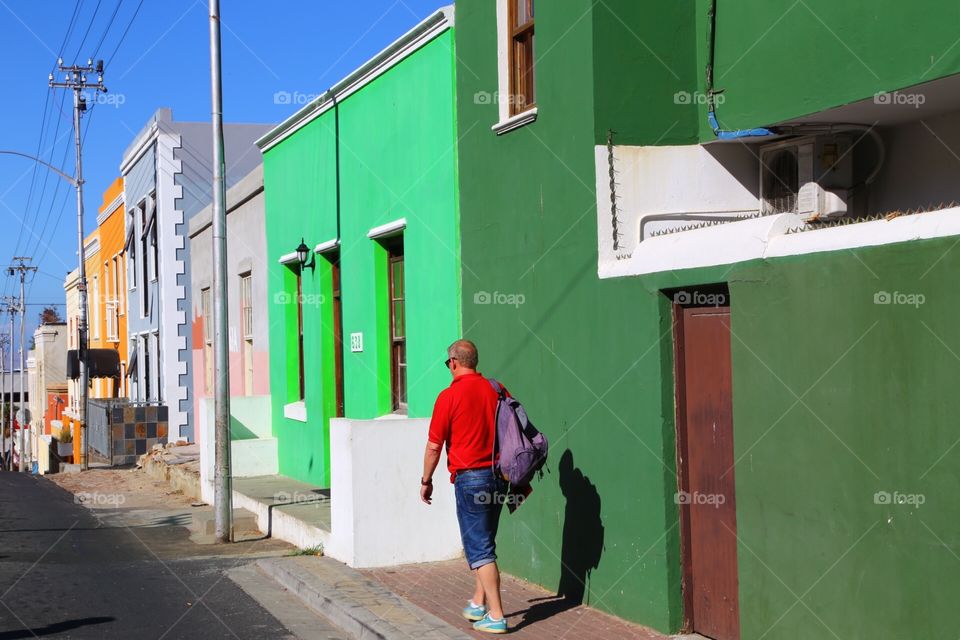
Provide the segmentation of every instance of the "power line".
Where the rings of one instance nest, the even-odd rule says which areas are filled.
[[[131,18],[122,34],[120,39],[113,51],[108,58],[105,66],[108,67],[125,39],[145,0],[140,0]]]
[[[75,55],[73,59],[76,61],[79,57],[87,38],[94,23],[98,12],[102,2],[102,0],[98,0],[92,16],[82,39]]]
[[[92,56],[93,59],[97,59],[97,57],[110,29],[111,29],[115,19],[122,4],[123,4],[123,0],[118,0],[117,4],[100,39]]]

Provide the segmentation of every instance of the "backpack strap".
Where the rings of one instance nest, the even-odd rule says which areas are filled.
[[[503,386],[496,380],[492,378],[488,378],[488,381],[498,395],[498,401],[494,419],[493,429],[494,431],[494,444],[491,456],[491,465],[495,472],[496,470],[496,459],[499,447],[498,436],[499,413],[501,408],[500,402],[505,398],[505,394]]]

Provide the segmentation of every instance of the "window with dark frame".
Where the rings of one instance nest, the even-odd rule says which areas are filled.
[[[345,417],[345,412],[344,400],[343,355],[342,302],[341,291],[341,278],[339,254],[334,254],[331,258],[331,270],[334,354],[335,395],[336,407],[335,417]]]
[[[298,333],[298,380],[299,384],[298,391],[298,399],[301,401],[305,400],[305,364],[304,341],[304,330],[302,296],[302,270],[299,265],[295,268],[296,284],[296,298]]]
[[[407,407],[407,373],[405,329],[405,297],[404,274],[404,258],[402,237],[398,237],[386,244],[388,252],[388,262],[390,317],[391,375],[392,407],[394,411],[405,411]]]
[[[534,42],[534,0],[509,0],[509,33],[510,103],[510,115],[517,115],[536,106]]]

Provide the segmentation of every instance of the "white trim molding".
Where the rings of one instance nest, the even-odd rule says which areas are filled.
[[[340,238],[335,238],[330,240],[317,244],[314,250],[315,253],[320,254],[331,251],[338,248],[340,245]]]
[[[403,231],[406,227],[406,218],[402,218],[390,222],[370,229],[367,234],[367,237],[371,239],[376,239],[391,236]]]
[[[454,6],[450,5],[439,9],[328,90],[257,140],[255,144],[264,152],[283,141],[295,132],[335,106],[341,101],[364,87],[441,34],[454,26]]]
[[[103,222],[119,208],[123,207],[125,200],[124,190],[121,190],[119,194],[97,216],[97,222],[98,226],[103,224]]]
[[[676,270],[726,265],[757,259],[765,259],[885,245],[910,241],[960,235],[960,207],[854,224],[788,233],[804,225],[798,214],[780,214],[674,233],[642,240],[627,259],[601,264],[598,271],[599,278],[624,277]]]
[[[283,410],[285,418],[301,422],[307,422],[307,413],[305,403],[303,400],[284,405]]]
[[[495,124],[490,128],[498,135],[502,135],[509,132],[536,121],[538,114],[538,107],[533,108],[510,117]]]
[[[278,264],[288,265],[294,263],[299,262],[299,258],[297,252],[295,251],[283,255],[278,258]]]

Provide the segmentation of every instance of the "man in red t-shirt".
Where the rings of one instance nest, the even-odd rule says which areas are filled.
[[[464,618],[474,622],[474,630],[492,633],[506,633],[507,626],[503,613],[500,595],[500,576],[496,561],[496,535],[505,491],[493,468],[493,455],[496,431],[495,423],[498,395],[488,380],[477,372],[478,356],[476,346],[468,340],[458,340],[448,348],[446,364],[453,377],[451,385],[439,394],[433,411],[424,458],[424,472],[421,481],[421,499],[430,505],[433,488],[432,477],[439,463],[442,447],[446,447],[448,467],[455,490],[458,521],[467,562],[476,577],[475,593],[463,612]]]

